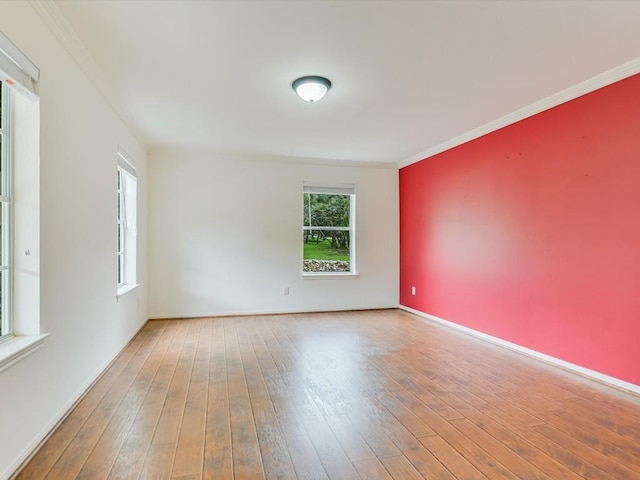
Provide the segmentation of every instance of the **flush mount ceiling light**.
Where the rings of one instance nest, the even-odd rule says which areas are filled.
[[[292,84],[292,88],[295,90],[299,97],[308,102],[315,102],[321,99],[331,87],[331,83],[327,78],[319,76],[306,76],[296,79]]]

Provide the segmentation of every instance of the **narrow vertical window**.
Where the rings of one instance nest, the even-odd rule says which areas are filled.
[[[123,152],[118,152],[117,187],[116,203],[117,207],[117,280],[118,294],[122,294],[137,286],[136,261],[137,231],[137,180],[135,168]]]
[[[117,176],[117,271],[118,287],[122,287],[124,284],[124,215],[123,188],[122,171],[120,167],[118,167]]]
[[[355,184],[319,185],[305,182],[303,188],[303,275],[344,274],[356,274],[355,241]]]
[[[12,225],[11,184],[11,143],[10,126],[11,122],[10,97],[8,86],[5,82],[0,82],[0,338],[6,338],[12,334],[11,310],[12,270],[11,229]]]

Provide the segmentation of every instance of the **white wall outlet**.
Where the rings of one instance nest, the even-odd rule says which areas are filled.
[[[411,293],[414,297],[416,294],[416,288],[417,287],[413,286],[411,288]]]
[[[287,286],[288,287],[284,287],[283,291],[283,295],[289,295],[289,287]]]

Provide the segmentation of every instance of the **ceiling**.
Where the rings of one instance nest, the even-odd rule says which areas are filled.
[[[560,91],[640,56],[640,2],[630,1],[348,1],[158,1],[114,0],[72,1],[64,0],[55,2],[116,93],[130,123],[150,147],[169,147],[221,152],[233,152],[375,162],[400,162]],[[290,83],[301,75],[323,75],[331,80],[334,86],[321,102],[308,104],[296,97]]]

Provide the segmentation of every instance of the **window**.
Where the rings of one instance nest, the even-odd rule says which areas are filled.
[[[303,275],[356,274],[355,247],[355,185],[349,184],[319,185],[305,182],[303,188]]]
[[[11,310],[11,299],[12,259],[11,240],[12,236],[11,173],[11,149],[10,138],[11,108],[9,86],[4,82],[0,82],[0,339],[9,337],[12,333]]]
[[[40,163],[39,149],[40,127],[40,110],[37,90],[39,69],[0,31],[0,341],[0,371],[4,370],[40,348],[48,334],[40,333],[40,185],[39,181]]]
[[[118,155],[117,182],[117,279],[118,295],[123,294],[137,286],[136,265],[137,219],[137,185],[136,170],[123,152],[119,150]]]

